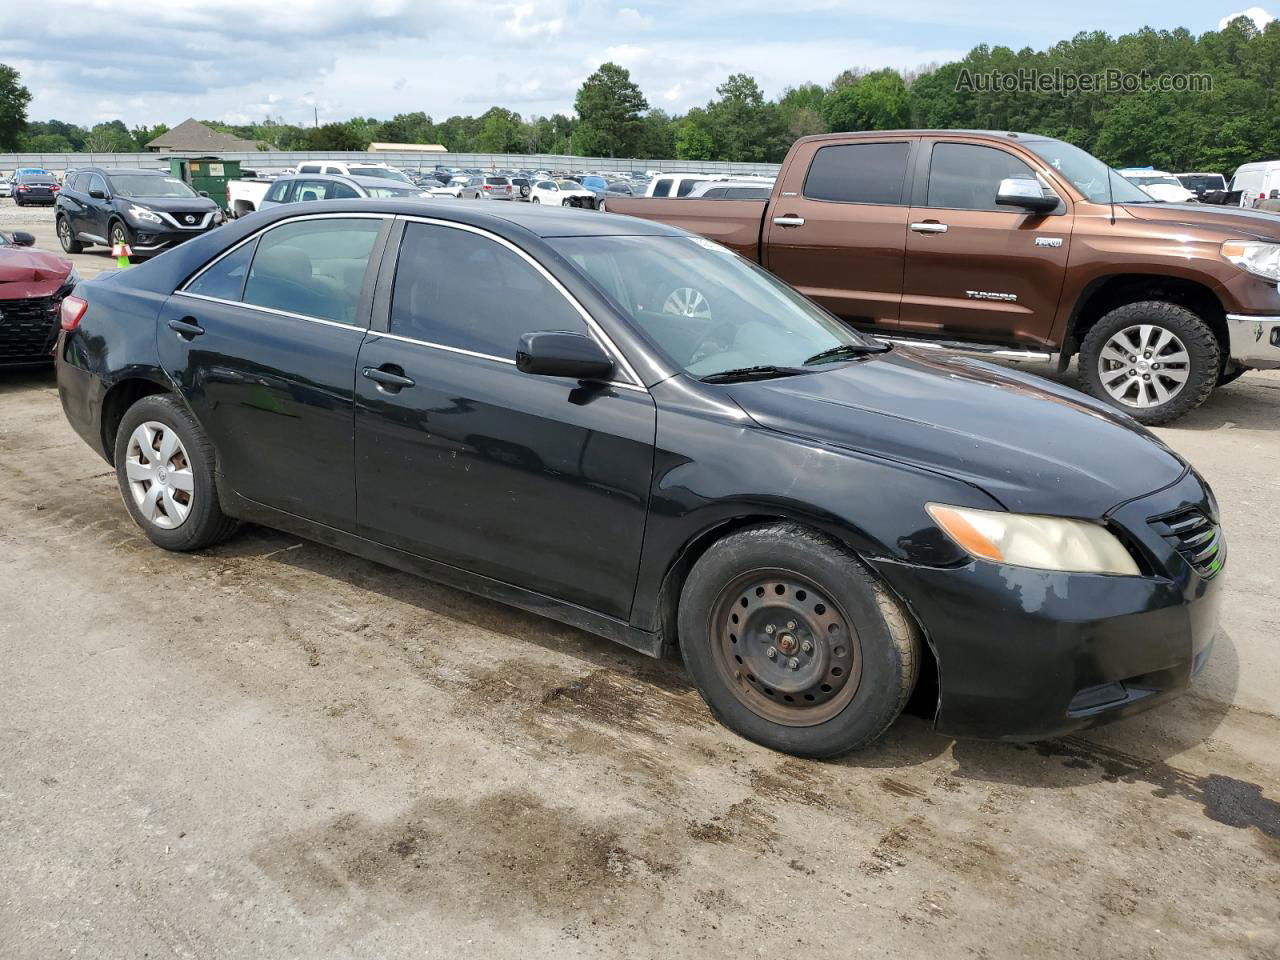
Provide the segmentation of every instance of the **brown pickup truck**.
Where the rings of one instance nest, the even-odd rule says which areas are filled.
[[[1234,208],[1157,202],[1088,153],[1064,142],[1036,135],[977,131],[901,131],[823,135],[798,140],[787,155],[769,200],[608,198],[607,211],[666,222],[716,241],[761,264],[842,319],[885,339],[1003,359],[1057,363],[1061,369],[1078,353],[1081,380],[1086,391],[1150,424],[1167,423],[1203,403],[1213,389],[1252,368],[1280,368],[1280,215]],[[700,311],[697,291],[689,291],[681,310]]]

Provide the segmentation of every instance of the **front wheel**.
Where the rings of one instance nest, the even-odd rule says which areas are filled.
[[[129,514],[153,543],[170,551],[191,551],[210,546],[232,535],[238,522],[222,513],[214,479],[214,450],[202,427],[180,401],[173,396],[153,395],[136,402],[125,414],[118,429],[113,453],[119,487]]]
[[[540,199],[536,196],[531,198],[531,203],[534,204],[540,204]]]
[[[1081,346],[1079,358],[1080,378],[1087,393],[1125,411],[1146,425],[1168,424],[1203,404],[1218,382],[1221,366],[1220,346],[1212,330],[1195,312],[1178,304],[1162,301],[1145,301],[1122,306],[1103,316],[1089,331]]]
[[[879,737],[901,713],[915,685],[921,657],[919,632],[909,614],[844,547],[805,528],[784,523],[747,529],[713,544],[692,568],[681,595],[678,613],[679,645],[687,668],[704,699],[721,722],[744,737],[771,748],[800,756],[825,757],[863,747]]]
[[[77,254],[83,252],[83,244],[78,241],[72,231],[66,216],[59,218],[57,222],[57,232],[60,243],[64,251],[69,254]]]
[[[132,237],[131,232],[127,226],[120,221],[115,221],[111,226],[109,233],[109,242],[111,246],[121,245],[132,246]]]

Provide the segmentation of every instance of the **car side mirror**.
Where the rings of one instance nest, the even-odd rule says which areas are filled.
[[[88,196],[93,199],[103,200],[107,199],[107,195],[105,191],[98,189],[93,189],[88,192]]]
[[[198,192],[200,196],[206,198],[210,198],[210,192],[202,190]]]
[[[28,247],[35,245],[35,238],[33,234],[23,231],[15,231],[10,234],[12,245]]]
[[[997,205],[1021,207],[1031,212],[1048,213],[1057,208],[1059,201],[1057,196],[1045,193],[1038,180],[1023,178],[1004,178],[999,185],[996,198]]]
[[[562,331],[529,332],[520,337],[516,351],[516,366],[522,372],[535,375],[570,378],[580,380],[605,380],[612,376],[614,364],[595,339],[587,335]]]

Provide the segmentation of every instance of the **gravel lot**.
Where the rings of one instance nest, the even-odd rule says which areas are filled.
[[[875,748],[830,764],[789,759],[736,739],[714,723],[677,664],[651,661],[589,635],[257,527],[207,554],[172,556],[152,547],[127,519],[111,473],[64,424],[51,372],[0,373],[0,957],[310,958],[784,955],[934,957],[1272,958],[1280,954],[1280,544],[1272,529],[1280,465],[1280,374],[1248,374],[1162,437],[1197,464],[1219,493],[1231,550],[1227,601],[1217,647],[1193,693],[1164,708],[1084,736],[1029,746],[950,741],[905,716]],[[56,248],[48,210],[18,210],[0,200],[0,228],[33,227],[43,247]],[[112,265],[102,252],[79,255],[82,273]]]

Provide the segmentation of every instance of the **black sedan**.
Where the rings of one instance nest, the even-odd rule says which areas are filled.
[[[944,733],[1040,739],[1150,706],[1186,688],[1212,643],[1225,553],[1213,494],[1190,466],[1130,419],[1069,389],[971,360],[945,360],[863,338],[768,274],[709,241],[660,224],[522,205],[484,206],[369,200],[287,205],[238,222],[126,272],[82,283],[65,303],[57,358],[60,396],[69,422],[116,470],[126,507],[150,539],[167,550],[198,550],[231,535],[241,520],[274,526],[591,630],[653,656],[677,646],[697,687],[723,722],[750,739],[799,755],[823,756],[866,745],[892,724],[920,680]]]

